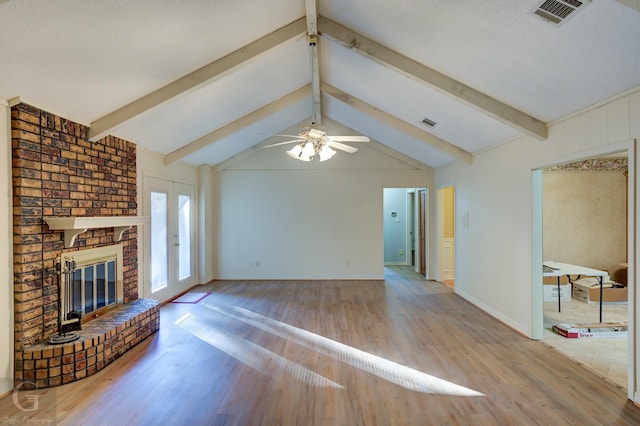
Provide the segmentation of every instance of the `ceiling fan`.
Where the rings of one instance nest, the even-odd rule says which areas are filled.
[[[320,161],[325,161],[333,157],[336,153],[333,148],[349,153],[355,153],[359,149],[341,142],[368,142],[371,140],[366,136],[333,136],[327,135],[325,131],[317,127],[303,127],[298,135],[284,135],[278,134],[273,136],[280,136],[296,138],[294,139],[264,146],[264,148],[279,146],[287,144],[296,143],[296,145],[286,153],[293,158],[304,161],[310,161],[317,156]]]

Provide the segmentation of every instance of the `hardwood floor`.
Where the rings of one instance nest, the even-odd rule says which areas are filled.
[[[555,425],[640,424],[640,408],[627,401],[625,390],[608,382],[543,343],[528,340],[455,295],[443,284],[423,280],[408,268],[387,268],[385,281],[222,281],[191,290],[213,292],[198,304],[167,304],[161,310],[161,330],[98,374],[75,383],[41,391],[38,410],[20,411],[10,396],[0,400],[0,423],[12,424],[33,423],[99,425],[437,425],[507,425],[538,424]]]

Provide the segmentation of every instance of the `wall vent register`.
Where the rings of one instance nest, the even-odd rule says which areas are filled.
[[[429,127],[434,128],[437,123],[434,121],[426,117],[422,120],[421,119],[421,123]]]

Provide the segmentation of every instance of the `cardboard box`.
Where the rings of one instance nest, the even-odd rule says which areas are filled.
[[[585,303],[589,303],[589,293],[590,287],[577,284],[574,284],[573,288],[573,292],[572,296],[574,300],[580,301]]]
[[[624,304],[628,303],[628,287],[612,287],[610,288],[603,288],[603,304]],[[599,286],[595,287],[591,287],[589,290],[589,302],[599,303],[600,299],[600,290]]]
[[[628,333],[628,323],[614,322],[609,322],[607,323],[583,324],[556,324],[552,326],[552,330],[556,333],[567,338],[592,338],[615,337],[625,337]]]
[[[558,277],[560,280],[560,284],[567,284],[569,283],[567,275],[563,275],[559,277],[553,276],[543,276],[543,284],[553,284],[557,285],[558,281]]]
[[[558,298],[558,288],[557,284],[544,284],[543,287],[543,292],[544,298],[542,299],[546,302],[550,302],[553,301],[557,302]],[[571,284],[560,284],[560,293],[561,301],[571,301]]]
[[[573,283],[573,299],[586,303],[599,303],[600,299],[600,288],[599,284],[594,284],[587,282],[585,286],[584,281],[579,280]],[[628,288],[614,282],[605,282],[603,285],[603,304],[626,304],[628,300]]]

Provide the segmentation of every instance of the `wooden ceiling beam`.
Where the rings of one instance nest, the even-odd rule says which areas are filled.
[[[318,35],[317,21],[318,17],[317,10],[317,0],[305,0],[306,21],[307,25],[307,35]]]
[[[546,140],[548,137],[547,124],[519,110],[455,80],[435,70],[413,60],[324,17],[320,16],[318,20],[318,28],[321,34],[385,66],[391,67],[428,84],[443,92],[448,94],[521,131],[539,140]]]
[[[639,12],[640,12],[640,0],[616,0],[619,2]]]
[[[326,94],[345,103],[379,121],[408,135],[425,142],[437,149],[442,151],[446,154],[470,164],[472,163],[473,157],[471,153],[451,143],[418,128],[410,124],[405,121],[375,107],[361,100],[325,83],[321,83],[321,91]]]
[[[318,17],[317,10],[317,0],[305,0],[305,5],[307,25],[307,41],[309,45],[310,58],[312,93],[312,123],[318,125],[322,125],[322,110],[320,90],[320,75],[318,49],[318,34],[317,21]]]
[[[138,115],[155,107],[166,101],[191,90],[204,83],[219,76],[225,72],[293,38],[305,33],[307,29],[307,20],[303,17],[251,43],[172,82],[92,122],[89,132],[89,139],[94,141],[106,135],[115,127]]]

